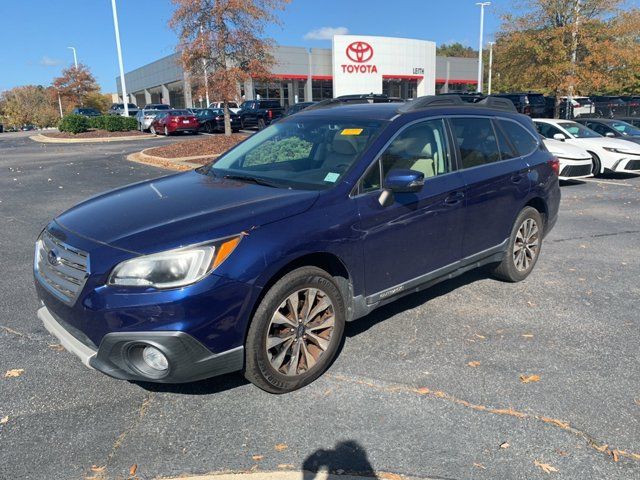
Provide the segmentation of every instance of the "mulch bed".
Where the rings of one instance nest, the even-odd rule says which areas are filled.
[[[224,153],[241,141],[247,138],[247,135],[238,133],[228,137],[222,134],[196,138],[163,146],[148,149],[143,152],[149,155],[170,159],[174,158],[200,156],[205,156],[209,155],[214,156]],[[193,160],[194,163],[199,163],[203,164],[208,163],[209,159],[203,159],[201,160]]]
[[[94,138],[106,138],[136,136],[151,136],[150,134],[141,132],[137,130],[127,131],[111,132],[104,130],[90,130],[86,132],[74,134],[67,132],[60,132],[42,133],[43,136],[54,138],[67,138],[71,139]]]

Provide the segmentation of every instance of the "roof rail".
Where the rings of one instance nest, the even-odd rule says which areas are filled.
[[[465,102],[459,95],[432,95],[419,97],[397,108],[399,113],[407,113],[424,109],[429,108],[448,106],[453,106],[482,107],[517,112],[515,106],[509,99],[490,96],[486,97],[479,101],[474,103]]]
[[[403,100],[398,98],[392,97],[382,94],[356,94],[354,95],[345,95],[334,98],[323,100],[313,105],[306,108],[305,110],[312,110],[326,108],[343,105],[373,103],[388,103],[403,102]]]

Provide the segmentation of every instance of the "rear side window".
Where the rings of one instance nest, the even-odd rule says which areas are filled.
[[[515,122],[504,120],[498,120],[499,126],[509,139],[511,144],[515,147],[516,151],[518,157],[530,155],[532,153],[538,148],[538,143],[534,137],[523,127]]]
[[[259,108],[263,109],[268,108],[278,108],[280,107],[280,103],[277,101],[261,101],[259,107]]]
[[[462,168],[470,168],[499,161],[501,158],[494,129],[491,120],[487,118],[454,118],[450,120],[454,135],[461,154]]]

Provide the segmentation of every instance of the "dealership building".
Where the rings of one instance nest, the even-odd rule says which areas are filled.
[[[350,35],[337,35],[333,37],[331,49],[278,46],[273,51],[275,62],[272,68],[272,78],[268,83],[251,79],[238,86],[238,101],[256,99],[277,99],[285,106],[304,101],[317,101],[347,94],[377,93],[407,99],[436,93],[475,90],[477,83],[477,59],[450,57],[436,57],[436,44],[430,41],[388,37]],[[130,102],[142,106],[148,103],[166,103],[178,108],[204,106],[203,99],[192,94],[201,80],[195,76],[191,76],[181,68],[180,54],[176,53],[124,74]],[[119,98],[123,99],[119,76],[117,82]],[[215,91],[210,89],[210,101],[217,101]]]

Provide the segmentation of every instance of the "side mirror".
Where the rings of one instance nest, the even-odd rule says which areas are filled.
[[[607,137],[614,138],[615,136],[616,135],[612,132],[606,132],[605,135]]]
[[[566,136],[564,134],[560,133],[557,133],[553,135],[553,139],[561,141],[565,141],[566,140]]]
[[[414,170],[406,169],[392,169],[387,175],[384,182],[384,187],[389,190],[395,193],[415,193],[421,191],[425,182],[423,173]]]

